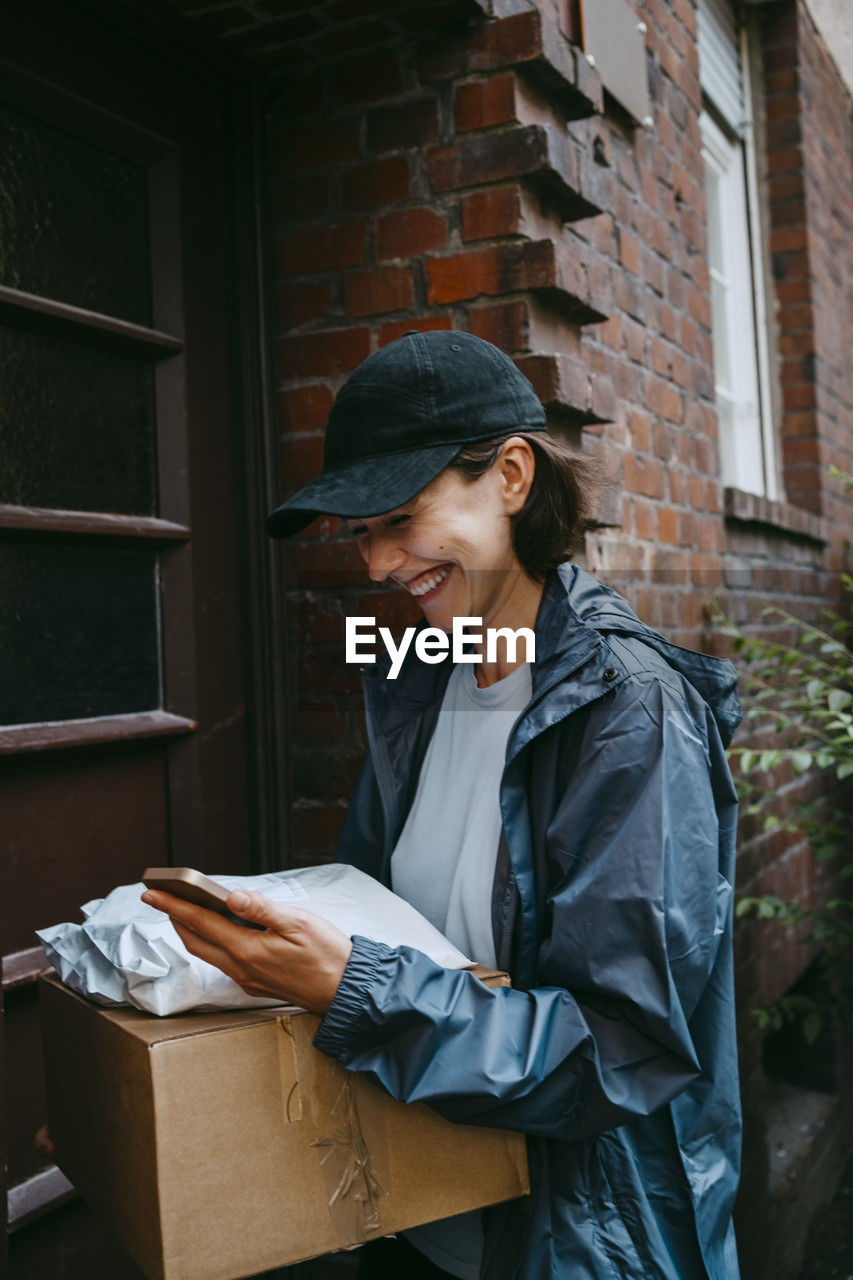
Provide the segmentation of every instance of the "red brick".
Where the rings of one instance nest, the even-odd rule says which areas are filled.
[[[332,77],[332,90],[335,100],[342,105],[350,105],[375,101],[401,93],[403,89],[403,76],[399,61],[393,54],[385,51],[346,61],[338,66]]]
[[[341,191],[343,203],[350,208],[375,208],[407,199],[409,195],[409,169],[407,160],[401,156],[392,156],[344,171],[341,182]]]
[[[652,413],[675,423],[680,423],[682,416],[682,397],[678,390],[666,381],[648,374],[644,379],[644,404]]]
[[[657,509],[653,503],[640,499],[633,500],[634,524],[636,536],[646,541],[652,541],[656,536],[657,528],[656,513]]]
[[[438,107],[435,97],[400,102],[390,107],[379,108],[369,111],[367,121],[367,142],[370,149],[376,151],[391,151],[404,148],[421,147],[438,137]]]
[[[340,224],[306,227],[278,237],[275,244],[275,262],[277,273],[282,276],[307,274],[319,271],[360,265],[364,259],[364,223],[353,221]]]
[[[280,284],[277,290],[278,316],[281,328],[295,328],[328,315],[331,310],[333,297],[332,285],[327,281],[288,281]]]
[[[794,251],[806,249],[808,242],[807,231],[804,225],[795,226],[775,227],[770,231],[770,249],[773,253]]]
[[[451,318],[443,315],[409,318],[382,324],[379,329],[378,341],[380,347],[405,335],[407,331],[414,329],[423,332],[433,330],[451,330],[453,326]]]
[[[664,498],[665,486],[665,469],[660,461],[626,452],[623,456],[623,465],[626,489],[633,493],[640,493],[646,496],[659,499]]]
[[[288,134],[274,141],[272,149],[273,172],[320,167],[332,163],[344,162],[357,158],[359,148],[357,122],[346,122],[305,124],[300,131]]]
[[[791,146],[784,148],[768,151],[766,158],[767,169],[770,174],[792,172],[802,170],[802,152],[800,146]]]
[[[298,437],[285,440],[282,444],[280,462],[281,470],[280,477],[284,489],[294,489],[306,483],[321,473],[323,464],[323,437]]]
[[[516,102],[516,82],[513,73],[503,73],[481,81],[465,83],[456,89],[456,129],[461,132],[504,124],[517,119]]]
[[[781,304],[811,302],[811,282],[806,278],[779,280],[775,287],[777,299]]]
[[[521,191],[517,184],[490,188],[464,196],[460,201],[462,225],[462,239],[467,242],[482,239],[489,239],[519,233],[522,216]]]
[[[696,516],[696,536],[699,550],[723,552],[725,541],[725,536],[722,523],[716,516]]]
[[[288,336],[281,340],[282,366],[287,375],[295,378],[330,377],[349,373],[366,358],[370,351],[370,331],[365,327],[351,329],[325,330]]]
[[[379,260],[414,256],[443,247],[447,239],[447,227],[446,220],[430,208],[426,206],[387,213],[377,218],[375,226],[375,243],[376,255]]]
[[[709,296],[692,285],[687,287],[687,307],[689,315],[700,324],[707,328],[711,327],[711,308]]]
[[[667,471],[668,479],[669,497],[671,502],[678,506],[684,505],[688,499],[688,478],[685,472],[671,466]]]
[[[540,58],[543,54],[543,19],[537,10],[529,10],[497,20],[479,24],[469,38],[438,40],[421,49],[418,65],[418,74],[423,81],[441,80],[466,71],[483,71],[514,66]],[[568,50],[564,40],[554,54],[566,57]]]
[[[401,310],[411,306],[414,300],[411,268],[406,267],[389,266],[348,273],[344,281],[346,307],[350,314],[358,316]]]
[[[555,267],[553,245],[549,242],[535,242],[526,244],[510,244],[468,251],[453,256],[426,260],[429,282],[428,302],[448,303],[478,296],[482,294],[495,295],[519,290],[553,285],[555,281]]]
[[[638,240],[620,228],[619,235],[620,261],[626,269],[636,275],[641,275],[641,258],[640,245]]]
[[[631,435],[631,446],[635,452],[644,452],[649,449],[651,436],[651,421],[648,415],[640,411],[632,410],[630,414],[629,423]]]
[[[793,465],[808,462],[820,463],[825,461],[825,448],[820,441],[813,437],[798,440],[786,439],[783,444],[785,463]]]
[[[804,194],[804,182],[802,173],[781,173],[771,176],[768,180],[767,184],[769,199],[773,202],[790,199],[802,201]],[[803,218],[805,218],[805,211],[801,204]]]
[[[468,328],[471,333],[492,343],[508,353],[526,351],[530,350],[529,333],[529,305],[524,299],[488,306],[471,307],[468,313]]]
[[[653,431],[653,445],[655,455],[665,462],[671,461],[674,453],[674,439],[673,428],[665,422],[659,420],[654,422]]]
[[[782,392],[783,406],[785,410],[792,409],[800,409],[813,407],[815,403],[815,388],[813,384],[795,384],[793,385],[783,385]]]
[[[560,176],[571,191],[577,191],[579,184],[577,153],[567,142],[560,150],[558,155],[552,154],[552,143],[544,127],[539,123],[495,132],[475,133],[452,145],[428,148],[426,154],[429,177],[434,191],[441,192],[491,183],[522,176],[553,172],[559,166]]]
[[[333,399],[332,391],[325,385],[314,384],[290,388],[281,393],[279,402],[280,418],[283,427],[286,431],[297,432],[312,431],[324,428]]]
[[[659,541],[670,544],[678,543],[677,522],[677,517],[674,509],[667,507],[659,507],[657,514],[657,533]]]

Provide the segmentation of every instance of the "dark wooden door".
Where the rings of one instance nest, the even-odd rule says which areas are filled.
[[[138,1274],[77,1200],[60,1207],[64,1181],[32,1139],[45,1120],[34,975],[44,964],[33,929],[79,917],[79,905],[139,876],[146,865],[168,863],[236,873],[252,869],[246,716],[245,619],[242,442],[230,377],[223,87],[141,44],[81,3],[29,0],[4,14],[0,72],[0,857],[3,976],[3,1126],[11,1274],[21,1277],[132,1277]]]

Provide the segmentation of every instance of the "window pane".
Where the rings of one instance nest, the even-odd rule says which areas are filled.
[[[0,724],[11,725],[38,721],[81,718],[154,709],[160,706],[156,595],[156,559],[151,551],[79,546],[57,547],[51,543],[15,542],[0,546]]]
[[[151,300],[147,181],[146,169],[0,103],[0,284],[113,315],[145,325],[151,325]]]
[[[124,514],[150,515],[155,513],[153,368],[148,364],[120,354],[0,327],[0,503],[75,510],[109,511]]]

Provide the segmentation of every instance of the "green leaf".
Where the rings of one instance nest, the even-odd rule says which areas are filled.
[[[796,773],[803,773],[811,767],[813,760],[812,753],[807,751],[794,751],[791,756],[792,767]]]
[[[839,781],[843,780],[853,774],[853,760],[848,760],[838,766],[836,776]]]
[[[827,704],[831,712],[836,713],[842,708],[853,702],[853,696],[844,690],[835,688],[831,690],[827,698]]]
[[[823,682],[819,679],[810,679],[806,686],[806,693],[808,698],[812,703],[822,699],[823,693]]]
[[[754,767],[757,757],[757,752],[747,749],[741,753],[740,760],[740,767],[742,772],[748,772]]]

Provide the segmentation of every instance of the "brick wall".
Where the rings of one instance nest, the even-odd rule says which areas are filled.
[[[368,353],[412,328],[462,328],[488,338],[513,354],[546,403],[554,427],[578,434],[582,424],[605,422],[615,411],[612,363],[603,355],[592,363],[582,357],[582,326],[603,320],[612,306],[610,263],[586,235],[569,244],[560,230],[567,219],[591,219],[609,174],[594,157],[588,135],[566,132],[566,119],[600,110],[602,93],[594,70],[560,33],[551,9],[531,9],[490,23],[452,24],[407,41],[398,39],[293,77],[270,120],[270,160],[279,328],[278,344],[283,488],[293,488],[315,474],[321,465],[323,424],[335,389]],[[328,857],[363,753],[358,675],[341,660],[344,614],[373,614],[389,625],[410,623],[420,616],[408,597],[371,588],[349,537],[331,518],[317,524],[283,553],[290,589],[293,788],[292,838],[298,860]]]
[[[532,381],[557,432],[604,457],[618,477],[617,492],[580,554],[593,573],[625,593],[643,618],[680,643],[711,652],[727,651],[708,624],[709,593],[742,625],[765,628],[760,609],[780,600],[812,619],[836,590],[851,502],[825,471],[830,461],[852,471],[850,401],[842,374],[850,337],[841,266],[850,236],[850,100],[804,8],[792,0],[762,5],[757,23],[763,78],[758,135],[774,305],[771,338],[778,379],[778,430],[787,503],[770,503],[720,487],[702,164],[696,18],[692,0],[647,0],[636,9],[645,24],[653,126],[637,129],[602,91],[595,72],[560,32],[561,8],[542,0],[495,20],[429,28],[294,75],[270,119],[271,191],[275,227],[283,490],[300,485],[321,467],[323,423],[335,389],[368,353],[411,328],[465,328],[503,347]],[[344,665],[341,645],[345,613],[373,614],[390,626],[408,624],[419,616],[410,599],[369,585],[353,547],[334,519],[323,519],[286,547],[283,558],[292,625],[290,649],[294,860],[328,858],[364,751],[356,669]],[[736,937],[743,1087],[748,1127],[739,1229],[745,1276],[757,1280],[766,1272],[767,1168],[761,1045],[751,1009],[785,991],[807,963],[808,953],[777,932],[743,923]],[[794,896],[807,906],[818,892],[805,843],[744,816],[740,835],[739,890]],[[779,771],[771,778],[781,809],[826,789],[825,780]],[[773,745],[773,725],[751,722],[739,731],[739,745]]]

